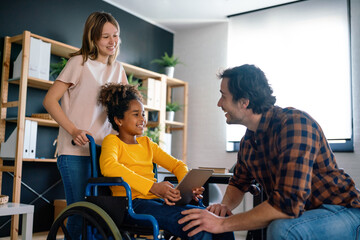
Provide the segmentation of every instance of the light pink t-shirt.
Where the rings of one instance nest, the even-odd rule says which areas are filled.
[[[82,66],[83,57],[80,54],[69,59],[65,67],[56,80],[72,84],[65,93],[61,99],[61,107],[66,115],[75,125],[79,129],[86,130],[92,134],[97,144],[101,144],[105,136],[114,132],[110,124],[107,119],[107,114],[105,109],[97,103],[98,96],[101,85],[112,82],[115,83],[127,83],[127,79],[122,79],[122,74],[124,70],[122,65],[117,61],[110,65],[102,63],[98,61],[88,59]],[[89,148],[88,144],[81,146],[73,146],[71,143],[72,137],[67,131],[60,126],[58,141],[58,155],[65,155],[89,156]]]

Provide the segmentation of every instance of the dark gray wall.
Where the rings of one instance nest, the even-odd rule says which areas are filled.
[[[159,58],[165,51],[172,55],[173,49],[173,34],[142,20],[100,0],[59,0],[55,1],[41,0],[6,0],[1,2],[0,13],[0,51],[3,52],[3,42],[5,36],[12,36],[20,34],[26,29],[33,33],[71,45],[81,47],[82,34],[85,21],[89,14],[95,11],[102,11],[109,12],[116,18],[120,25],[120,35],[122,42],[119,60],[134,65],[155,71],[161,70],[154,65],[150,65],[150,61],[155,58]],[[23,182],[33,190],[22,185],[21,203],[31,203],[35,205],[34,224],[34,232],[44,231],[49,229],[53,220],[53,199],[65,198],[62,183],[55,184],[61,179],[55,163],[25,163],[23,165]],[[52,144],[57,135],[57,128],[39,127],[39,131],[37,143],[37,157],[44,157],[48,158],[53,156],[55,148]],[[40,113],[45,111],[41,104],[46,91],[29,88],[26,115],[29,116],[33,113]],[[12,176],[7,173],[3,173],[2,194],[12,195]],[[0,236],[8,236],[10,227],[9,217],[1,217],[0,222]],[[18,100],[17,86],[10,85],[9,100]],[[6,137],[8,137],[16,125],[7,122]],[[15,44],[11,58],[13,62],[21,48]],[[17,108],[8,110],[7,117],[17,117]],[[33,191],[42,194],[46,191],[44,197],[50,201],[49,203],[39,198]],[[55,57],[51,61],[58,61]]]

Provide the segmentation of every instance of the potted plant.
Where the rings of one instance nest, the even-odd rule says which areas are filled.
[[[55,63],[51,63],[50,66],[51,69],[50,76],[53,76],[55,78],[59,75],[65,66],[68,60],[62,57],[60,62]]]
[[[158,144],[160,143],[160,129],[159,127],[156,127],[152,128],[148,128],[145,130],[143,135],[148,137],[154,142]]]
[[[180,111],[182,107],[179,103],[175,102],[170,102],[166,104],[166,112],[167,120],[172,121],[174,121],[175,112]]]
[[[155,59],[151,61],[151,63],[155,63],[160,65],[160,66],[164,67],[166,75],[172,78],[174,74],[174,68],[177,64],[181,63],[178,58],[175,58],[173,54],[171,57],[165,51],[164,56],[163,56],[159,59]]]

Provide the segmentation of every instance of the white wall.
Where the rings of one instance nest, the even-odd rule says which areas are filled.
[[[185,64],[176,66],[175,73],[175,77],[189,82],[189,87],[188,130],[188,146],[187,163],[191,169],[201,166],[226,167],[229,168],[235,163],[235,155],[226,153],[225,148],[225,120],[224,113],[217,106],[217,102],[220,96],[219,90],[220,82],[216,76],[219,70],[226,67],[227,55],[227,45],[228,23],[222,23],[210,24],[205,26],[188,29],[176,32],[174,39],[174,54]]]
[[[225,167],[230,168],[236,161],[236,153],[227,153],[225,150],[226,141],[225,134],[225,118],[223,112],[216,105],[220,96],[219,91],[220,80],[217,80],[216,73],[221,69],[226,67],[227,51],[227,35],[228,27],[227,23],[219,23],[191,29],[182,30],[175,33],[174,44],[174,54],[180,58],[186,65],[177,65],[175,72],[175,77],[189,82],[188,148],[187,163],[191,168],[202,166]],[[360,26],[360,1],[356,0],[351,0],[352,62],[353,113],[354,139],[355,153],[335,153],[340,168],[344,168],[346,172],[350,174],[360,189]]]

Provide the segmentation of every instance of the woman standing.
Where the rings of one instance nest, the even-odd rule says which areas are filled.
[[[120,32],[119,24],[111,14],[102,12],[94,12],[88,18],[85,24],[81,49],[74,53],[46,95],[43,104],[45,108],[60,126],[58,141],[58,156],[57,164],[63,181],[67,203],[68,205],[75,202],[84,200],[86,183],[90,175],[90,155],[86,133],[93,136],[97,144],[101,144],[104,137],[112,132],[111,124],[107,120],[107,115],[105,110],[102,106],[97,104],[97,99],[101,85],[108,83],[127,83],[126,75],[122,65],[116,59],[119,52],[119,46],[121,41],[119,36]],[[78,239],[81,234],[81,221],[73,217],[69,218],[67,227],[73,239]],[[61,107],[58,101],[61,99]]]

